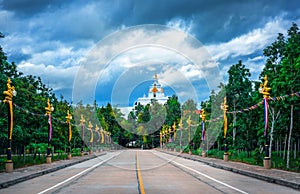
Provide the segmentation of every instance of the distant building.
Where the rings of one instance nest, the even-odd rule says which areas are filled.
[[[158,82],[158,78],[157,74],[155,74],[154,79],[154,81],[150,87],[149,85],[148,96],[144,95],[143,97],[138,98],[134,105],[137,105],[139,103],[144,106],[151,103],[151,100],[154,99],[159,103],[161,104],[165,104],[167,102],[168,98],[168,96],[165,96],[164,90],[160,83]]]
[[[167,101],[169,97],[167,96],[165,96],[164,90],[162,86],[158,81],[158,77],[156,74],[154,77],[154,80],[151,86],[149,86],[148,95],[149,96],[144,95],[143,97],[139,97],[135,102],[133,106],[133,107],[118,107],[123,114],[124,114],[124,118],[128,118],[127,117],[130,112],[130,111],[134,110],[134,107],[136,105],[139,103],[144,106],[148,104],[151,104],[151,100],[154,99],[159,103],[161,104],[165,104]]]

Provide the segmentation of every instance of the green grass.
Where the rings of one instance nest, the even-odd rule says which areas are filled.
[[[17,156],[13,155],[12,158],[14,169],[35,165],[46,163],[46,155],[40,154],[36,154],[36,156],[35,156],[33,154],[27,155],[26,156],[25,162],[22,154],[22,156]],[[52,161],[64,160],[67,159],[67,153],[62,153],[64,152],[60,151],[59,152],[54,154],[52,158]],[[0,172],[4,172],[5,170],[5,164],[7,160],[7,157],[5,156],[0,156]],[[80,156],[80,149],[81,148],[72,150],[72,156]]]
[[[228,152],[230,161],[234,161],[255,165],[263,166],[263,163],[264,153],[260,153],[256,150],[251,152],[242,151],[238,152],[233,150],[229,150]],[[272,156],[271,160],[272,164],[272,168],[280,169],[285,170],[297,172],[300,172],[300,160],[299,153],[297,159],[295,160],[292,156],[290,159],[290,167],[286,169],[286,160],[283,159],[279,154],[280,153],[272,152]],[[224,153],[223,151],[215,150],[208,150],[207,155],[209,157],[221,159],[223,159],[223,155]]]

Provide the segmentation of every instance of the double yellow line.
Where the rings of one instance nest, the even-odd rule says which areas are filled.
[[[139,184],[139,190],[141,194],[145,194],[144,186],[142,178],[139,164],[138,155],[138,150],[136,153],[136,162],[137,176]]]

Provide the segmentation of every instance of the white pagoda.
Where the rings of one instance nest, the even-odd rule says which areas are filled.
[[[138,98],[134,105],[137,105],[139,103],[144,106],[151,103],[151,100],[154,99],[159,103],[162,104],[166,103],[168,99],[168,96],[165,96],[163,87],[161,85],[158,81],[158,77],[156,73],[154,77],[154,82],[152,84],[149,88],[148,92],[148,96],[144,95],[143,97]]]

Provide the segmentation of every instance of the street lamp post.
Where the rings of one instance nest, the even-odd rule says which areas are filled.
[[[179,142],[180,146],[180,152],[182,152],[182,133],[183,125],[182,120],[181,118],[179,123],[180,135],[180,144]]]
[[[91,122],[92,121],[89,121],[88,128],[89,129],[91,134],[90,139],[89,143],[90,141],[90,148],[91,146],[89,153],[92,154],[93,152],[93,143],[94,139],[93,130],[92,131],[93,126]]]
[[[227,117],[226,112],[227,114],[228,107],[226,99],[226,95],[224,98],[224,102],[221,105],[221,109],[223,110],[224,118],[224,152],[223,159],[224,161],[228,161],[228,153],[227,140],[226,136],[227,132]]]
[[[190,144],[191,138],[190,129],[191,131],[191,116],[189,116],[187,121],[188,127],[188,144]],[[192,149],[191,151],[192,147],[190,147],[189,152],[189,154],[192,154]]]
[[[271,159],[269,155],[268,135],[268,100],[270,96],[270,92],[271,88],[267,87],[268,81],[267,74],[264,78],[264,84],[260,84],[259,92],[262,94],[263,94],[264,108],[264,112],[265,126],[264,130],[265,144],[265,155],[263,163],[264,163],[264,168],[269,169],[271,168]]]
[[[85,155],[84,154],[84,126],[85,128],[84,124],[85,120],[82,114],[81,115],[80,124],[82,128],[81,131],[82,132],[81,137],[81,156]]]
[[[5,98],[3,101],[3,102],[8,104],[8,132],[7,151],[7,155],[6,168],[6,172],[10,173],[11,172],[13,171],[13,164],[11,152],[12,133],[13,129],[13,105],[12,100],[13,96],[16,96],[16,92],[14,86],[11,86],[11,82],[10,78],[8,78],[7,83],[7,90],[3,92]]]
[[[72,137],[72,133],[71,124],[70,122],[72,118],[72,116],[69,112],[69,110],[67,111],[67,115],[66,117],[67,121],[66,121],[68,125],[68,159],[71,159],[72,155],[71,157],[71,148],[70,144]]]
[[[98,140],[97,138],[96,142],[100,142],[100,133],[99,129],[100,129],[98,126],[98,124],[96,124],[95,129],[95,131],[98,135]],[[96,148],[96,152],[99,152],[99,147],[97,144]]]
[[[159,135],[160,133],[160,147],[162,150],[162,131],[160,131]]]
[[[202,153],[202,157],[206,157],[205,145],[206,135],[205,123],[206,117],[205,110],[203,109],[202,108],[201,115],[200,114],[202,121],[202,135],[201,139],[202,141],[202,148],[203,146]]]
[[[173,136],[174,146],[174,150],[176,153],[176,144],[175,146],[176,136],[177,130],[176,126],[176,122],[174,122],[172,126],[173,132]]]
[[[50,146],[50,142],[52,138],[52,119],[51,114],[53,110],[54,112],[54,107],[50,104],[50,100],[48,97],[47,106],[48,107],[45,107],[46,114],[48,117],[48,143],[47,152],[46,163],[51,163],[51,156],[50,154],[51,150]]]

